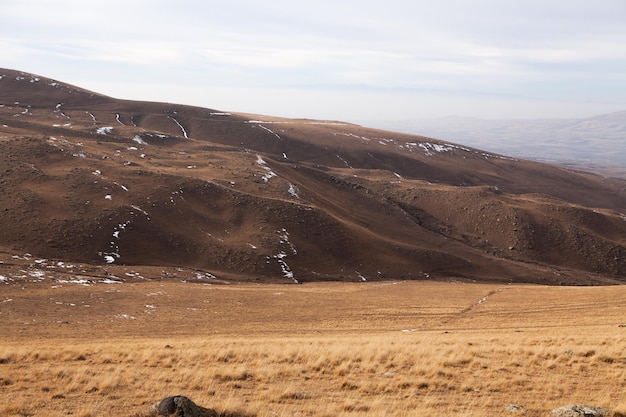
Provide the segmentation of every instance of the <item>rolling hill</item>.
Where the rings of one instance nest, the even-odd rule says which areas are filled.
[[[116,99],[37,75],[2,68],[0,80],[0,281],[14,282],[47,278],[97,280],[178,279],[210,281],[302,282],[332,280],[436,279],[588,285],[626,282],[626,182],[498,154],[425,137],[378,130],[336,121],[300,120],[236,113],[182,105]]]

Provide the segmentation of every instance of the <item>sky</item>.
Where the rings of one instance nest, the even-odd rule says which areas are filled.
[[[175,0],[65,0],[59,3],[46,0],[0,0],[0,67],[31,72],[118,98],[190,104],[225,111],[358,122],[435,118],[453,115],[487,118],[554,118],[591,116],[626,109],[626,0],[377,0],[262,0]]]

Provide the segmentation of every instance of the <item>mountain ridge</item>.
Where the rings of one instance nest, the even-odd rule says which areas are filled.
[[[626,143],[623,139],[626,135],[626,110],[583,118],[539,119],[486,119],[456,116],[451,116],[433,119],[417,119],[409,121],[381,122],[372,122],[380,127],[410,133],[418,132],[446,140],[461,142],[476,147],[521,158],[525,158],[598,173],[602,175],[626,179]]]
[[[175,104],[123,100],[101,95],[40,76],[0,69],[0,122],[2,213],[0,220],[5,267],[17,270],[20,264],[10,254],[27,252],[43,258],[82,263],[102,276],[120,268],[151,271],[151,278],[167,276],[177,266],[216,280],[299,282],[326,280],[447,279],[558,284],[618,283],[626,279],[625,182],[510,157],[436,139],[372,129],[348,123],[251,115]],[[14,281],[17,272],[2,274]]]

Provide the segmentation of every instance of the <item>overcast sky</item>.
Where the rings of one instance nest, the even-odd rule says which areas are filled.
[[[384,0],[320,0],[304,2],[297,0],[166,0],[63,0],[0,0],[0,67],[36,73],[119,98],[175,102],[225,110],[284,116],[362,121],[425,118],[456,115],[492,118],[567,117],[589,116],[626,109],[626,0]]]

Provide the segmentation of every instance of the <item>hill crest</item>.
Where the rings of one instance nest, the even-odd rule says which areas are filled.
[[[0,126],[2,206],[0,246],[5,254],[5,278],[14,280],[23,264],[36,269],[33,258],[79,263],[103,276],[115,270],[143,270],[154,279],[171,276],[173,268],[181,268],[215,282],[227,280],[302,282],[320,280],[446,279],[563,284],[617,283],[626,279],[626,182],[509,157],[427,137],[383,131],[335,121],[299,120],[227,112],[183,105],[114,99],[46,78],[9,70],[0,70]],[[26,252],[33,254],[29,260],[20,255]]]

